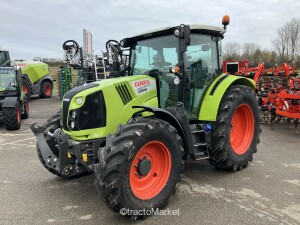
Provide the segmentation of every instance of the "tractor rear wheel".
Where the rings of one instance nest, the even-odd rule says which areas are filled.
[[[50,98],[52,95],[52,85],[51,83],[47,81],[43,81],[41,85],[40,95],[38,95],[42,98]]]
[[[212,145],[209,162],[218,168],[223,169],[240,170],[247,167],[249,161],[252,161],[253,155],[257,150],[257,145],[259,142],[259,135],[261,131],[260,122],[259,111],[255,95],[251,88],[246,86],[236,85],[229,88],[225,93],[221,101],[217,117],[216,125],[212,133]]]
[[[3,110],[3,117],[4,123],[8,131],[9,130],[16,130],[20,129],[21,125],[21,108],[19,103],[17,100],[16,105],[14,108],[10,107],[4,107]]]
[[[94,169],[96,177],[95,181],[95,185],[101,197],[108,206],[113,210],[124,215],[120,210],[123,208],[130,210],[154,210],[162,207],[166,205],[171,194],[174,193],[176,184],[179,180],[180,173],[183,168],[183,164],[182,157],[184,153],[182,146],[182,141],[175,128],[168,123],[159,119],[137,118],[123,126],[119,126],[116,133],[107,137],[106,147],[102,148],[98,153],[99,163],[95,165]]]

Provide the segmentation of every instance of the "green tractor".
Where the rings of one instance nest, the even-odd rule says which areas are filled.
[[[76,177],[88,173],[95,173],[95,185],[102,199],[113,211],[118,212],[124,208],[130,210],[152,210],[165,206],[178,181],[183,168],[184,160],[197,160],[206,159],[217,168],[228,170],[240,170],[247,167],[257,149],[261,132],[258,106],[254,92],[255,86],[251,79],[221,73],[222,54],[221,43],[226,27],[229,23],[229,17],[225,16],[223,20],[224,28],[204,25],[183,25],[161,29],[123,39],[119,44],[122,49],[114,52],[122,57],[122,52],[128,52],[128,65],[120,67],[118,60],[114,61],[110,78],[76,87],[65,94],[62,102],[61,111],[54,115],[42,126],[32,123],[31,128],[37,139],[37,152],[40,160],[46,169],[57,176],[68,177]],[[117,68],[125,68],[119,72]]]
[[[38,61],[34,61],[16,60],[12,63],[10,58],[9,51],[0,48],[0,66],[11,66],[12,64],[21,68],[23,74],[22,77],[23,88],[24,92],[27,96],[28,99],[30,99],[31,95],[38,95],[42,98],[49,98],[52,96],[53,84],[53,80],[49,73],[49,69],[48,65],[42,62]]]
[[[21,69],[17,69],[16,67],[10,67],[0,67],[0,117],[3,121],[5,125],[8,130],[16,130],[20,129],[21,125],[21,119],[27,119],[29,115],[29,106],[27,96],[24,94],[22,86],[22,74]]]

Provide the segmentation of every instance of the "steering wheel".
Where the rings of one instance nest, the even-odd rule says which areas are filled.
[[[68,40],[64,42],[62,47],[63,47],[64,50],[68,50],[72,48],[73,47],[75,47],[76,51],[75,50],[75,54],[77,54],[79,49],[79,46],[77,42],[73,40]]]

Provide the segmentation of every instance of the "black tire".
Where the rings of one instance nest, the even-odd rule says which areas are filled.
[[[48,81],[43,81],[41,85],[40,95],[38,95],[42,98],[50,98],[52,95],[52,88],[53,88],[51,83]]]
[[[210,151],[210,155],[209,162],[213,165],[220,169],[240,170],[248,166],[248,162],[253,160],[253,154],[257,152],[257,145],[259,142],[259,134],[261,133],[260,122],[259,110],[256,99],[255,94],[252,89],[246,86],[236,85],[228,88],[223,97],[220,104],[218,112],[216,124],[213,130],[212,135],[212,147]],[[249,141],[249,145],[245,145],[244,150],[240,154],[235,150],[233,149],[230,137],[232,126],[232,119],[235,112],[238,107],[243,105],[247,105],[248,109],[252,111],[251,123],[254,123],[253,129],[252,140],[250,135]],[[239,130],[238,133],[242,132],[242,130]],[[244,124],[248,123],[243,121]]]
[[[32,93],[31,86],[30,82],[26,79],[24,78],[22,78],[22,82],[24,94],[28,95],[27,96],[28,101],[29,100],[31,96]],[[27,90],[27,94],[26,92],[25,90]]]
[[[52,133],[58,128],[61,128],[60,123],[60,112],[57,112],[48,119],[44,125],[45,129],[46,127],[44,134],[46,140],[50,148],[55,156],[59,157],[59,149],[57,148],[56,147],[57,142],[56,142],[55,138],[52,137],[45,134],[48,132],[48,131]],[[42,165],[51,173],[57,176],[62,176],[62,174],[55,170],[47,166],[44,160],[43,159],[39,145],[37,142],[36,147],[38,157]]]
[[[15,107],[13,108],[3,108],[3,117],[4,123],[8,131],[9,130],[16,130],[20,129],[21,125],[21,110],[19,102],[17,102]]]
[[[137,118],[122,126],[120,125],[114,135],[108,135],[107,140],[106,147],[99,150],[98,155],[99,163],[95,165],[94,170],[96,178],[94,182],[100,196],[108,206],[114,211],[120,213],[120,209],[124,208],[129,209],[148,210],[160,208],[166,205],[171,194],[174,193],[176,184],[179,180],[179,175],[183,168],[183,164],[182,157],[184,153],[182,146],[182,141],[177,133],[176,129],[166,122],[158,119],[151,118]],[[171,160],[172,164],[167,182],[164,187],[160,192],[150,199],[144,200],[138,197],[133,193],[130,181],[130,176],[132,164],[140,149],[152,141],[158,141],[163,143],[167,148],[171,156]]]
[[[29,106],[28,99],[27,97],[24,101],[23,106],[23,112],[21,116],[22,119],[27,119],[29,116]]]

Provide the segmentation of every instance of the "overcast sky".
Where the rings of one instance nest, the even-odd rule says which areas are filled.
[[[100,0],[29,0],[0,0],[0,47],[8,49],[12,59],[22,58],[30,59],[36,56],[62,58],[63,52],[62,43],[69,39],[74,39],[82,45],[82,28],[88,29],[93,35],[93,47],[96,52],[103,50],[105,42],[109,39],[119,40],[125,37],[156,28],[186,24],[204,24],[220,26],[223,15],[228,14],[231,18],[231,22],[225,35],[224,43],[229,42],[254,42],[258,44],[264,49],[272,49],[271,39],[276,33],[276,29],[294,17],[300,16],[300,0],[254,0],[250,1],[234,0],[217,1],[207,0],[174,0],[170,1],[148,0],[108,0],[104,1]]]

